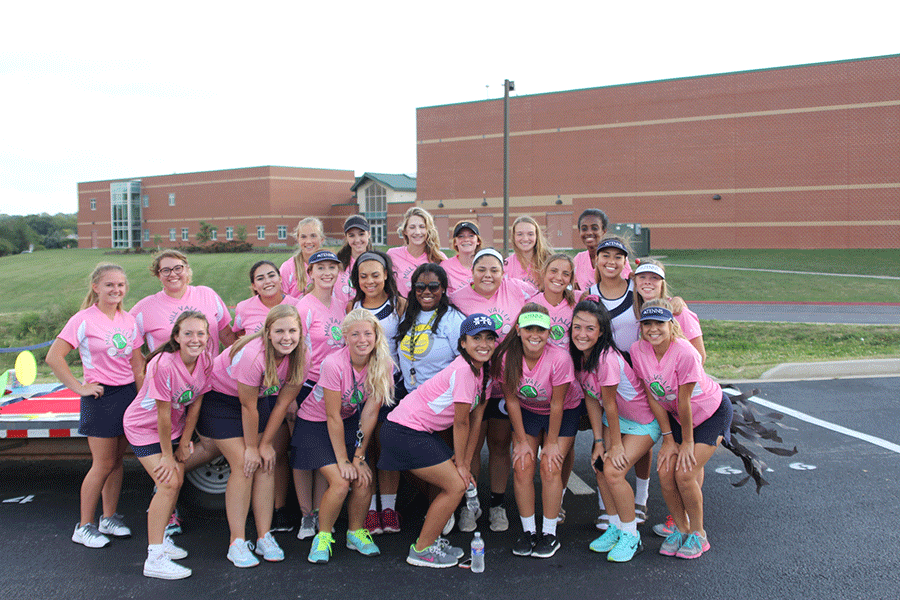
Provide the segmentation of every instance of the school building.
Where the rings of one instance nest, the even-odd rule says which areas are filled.
[[[552,245],[562,248],[580,246],[575,221],[585,207],[603,208],[614,223],[638,223],[651,230],[652,248],[900,248],[900,55],[888,56],[514,97],[509,100],[510,218],[529,213],[545,226]],[[443,236],[457,219],[477,220],[483,237],[499,246],[503,237],[503,99],[418,108],[417,113],[417,203],[435,215]]]

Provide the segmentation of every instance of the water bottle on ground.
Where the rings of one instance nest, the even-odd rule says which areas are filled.
[[[483,540],[480,535],[480,532],[475,532],[474,537],[471,543],[471,571],[475,573],[482,573],[485,568],[485,545]]]
[[[471,514],[476,515],[480,514],[480,505],[476,486],[472,483],[470,483],[467,488],[465,493],[466,501],[466,505]]]

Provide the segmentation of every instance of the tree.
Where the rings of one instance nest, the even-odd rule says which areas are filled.
[[[199,244],[205,244],[211,240],[211,233],[214,228],[204,221],[200,221],[199,226],[199,230],[197,234],[196,233],[196,238]]]
[[[243,242],[247,242],[247,231],[245,226],[242,225],[237,227],[236,234],[239,241]]]

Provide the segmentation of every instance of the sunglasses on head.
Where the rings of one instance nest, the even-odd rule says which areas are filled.
[[[433,282],[426,283],[418,282],[413,285],[414,289],[419,292],[423,292],[427,289],[432,293],[436,292],[442,288],[440,282]]]

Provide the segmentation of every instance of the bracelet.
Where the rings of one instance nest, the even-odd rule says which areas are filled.
[[[594,444],[602,444],[603,442],[603,438],[597,438],[594,440]]]
[[[355,455],[354,458],[363,462],[365,462],[366,461],[365,456],[363,456]]]
[[[672,435],[672,431],[671,430],[668,432],[662,432],[661,435],[663,436]]]

